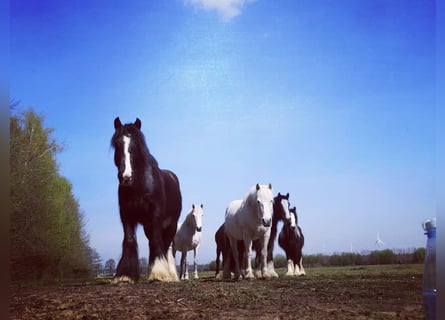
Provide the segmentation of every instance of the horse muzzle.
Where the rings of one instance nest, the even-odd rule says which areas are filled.
[[[127,176],[125,177],[119,176],[119,184],[122,186],[131,186],[133,182],[133,178],[131,176],[127,177]]]
[[[271,225],[271,219],[262,219],[262,223],[264,227],[270,227]]]

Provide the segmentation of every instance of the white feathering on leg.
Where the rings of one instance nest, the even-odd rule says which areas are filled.
[[[274,266],[274,262],[273,261],[269,261],[267,265],[267,267],[269,274],[273,277],[278,278],[279,276],[275,270]]]
[[[177,273],[175,264],[173,258],[171,254],[167,254],[167,257],[160,257],[156,258],[153,264],[148,276],[148,280],[154,281],[169,282],[179,281]]]

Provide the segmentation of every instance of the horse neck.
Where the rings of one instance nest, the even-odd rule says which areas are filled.
[[[194,221],[193,211],[186,216],[184,223],[184,224],[188,229],[193,230],[195,229],[195,225],[193,219]]]
[[[274,212],[272,217],[271,232],[270,236],[273,240],[274,239],[276,238],[278,222],[279,220],[283,220],[275,214],[275,209],[274,207]]]
[[[138,151],[136,160],[137,164],[134,169],[135,169],[135,176],[140,178],[140,182],[144,184],[147,180],[149,181],[154,179],[153,175],[155,174],[154,170],[159,170],[158,164],[155,158],[150,153],[148,148],[145,143],[140,142],[137,147]]]

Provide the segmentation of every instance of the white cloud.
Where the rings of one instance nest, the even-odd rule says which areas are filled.
[[[245,3],[256,1],[254,0],[184,0],[186,4],[190,4],[196,8],[203,9],[208,11],[212,11],[214,10],[218,12],[218,13],[224,21],[228,21],[237,16],[241,13],[241,10]]]

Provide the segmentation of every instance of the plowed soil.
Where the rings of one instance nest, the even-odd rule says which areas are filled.
[[[306,268],[307,276],[289,277],[284,276],[284,270],[280,270],[280,279],[260,280],[223,281],[214,278],[212,272],[200,273],[200,279],[171,283],[150,282],[142,279],[136,284],[111,284],[108,278],[74,283],[26,285],[18,284],[11,284],[10,319],[206,319],[424,319],[421,290],[422,265],[396,265],[390,266],[341,267],[337,268]]]

